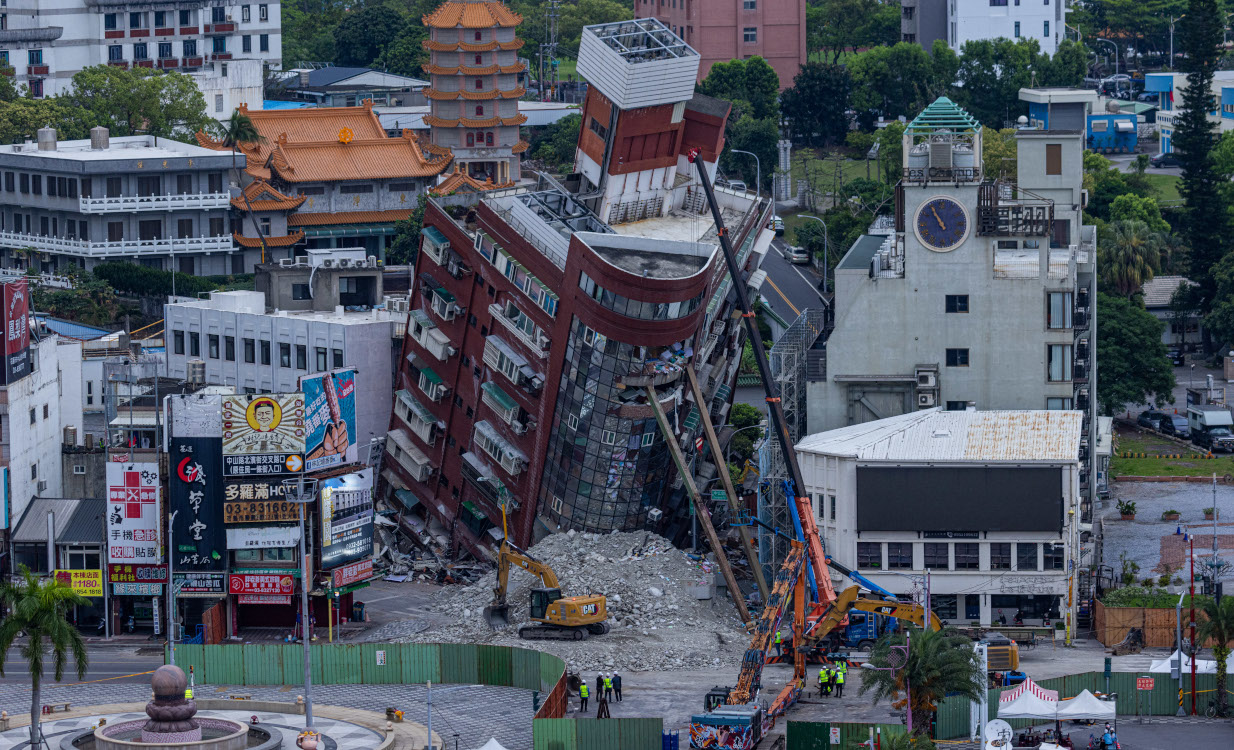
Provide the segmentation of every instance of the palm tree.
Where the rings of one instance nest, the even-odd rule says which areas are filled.
[[[233,175],[236,171],[236,153],[240,144],[253,144],[265,142],[267,139],[259,133],[250,117],[236,109],[227,121],[214,120],[215,127],[221,132],[223,139],[223,145],[231,149]]]
[[[62,679],[70,653],[79,679],[84,679],[88,665],[88,657],[82,636],[66,619],[70,606],[88,604],[87,600],[54,578],[40,579],[22,565],[20,570],[21,579],[18,583],[6,582],[0,584],[0,612],[7,610],[9,614],[0,621],[0,677],[4,677],[4,668],[9,650],[17,636],[24,632],[28,641],[20,650],[21,656],[25,659],[32,686],[30,740],[32,747],[39,744],[39,725],[41,702],[41,683],[44,676],[45,649],[50,648],[56,682]]]
[[[950,631],[928,631],[909,629],[910,645],[907,663],[897,670],[871,669],[862,671],[861,696],[872,691],[874,702],[890,699],[894,708],[903,710],[907,705],[905,683],[907,678],[910,695],[914,737],[920,734],[929,735],[931,717],[944,696],[955,695],[978,701],[987,689],[986,678],[970,639]],[[869,661],[873,666],[886,668],[895,663],[891,647],[905,645],[905,632],[897,632],[882,636],[871,651]]]
[[[1212,600],[1205,602],[1202,608],[1207,617],[1206,621],[1200,624],[1196,635],[1198,643],[1202,644],[1211,641],[1217,669],[1217,685],[1216,689],[1220,715],[1224,716],[1227,706],[1226,679],[1227,660],[1231,652],[1230,643],[1234,638],[1234,597],[1225,597],[1221,600],[1220,607]]]
[[[921,735],[895,734],[886,732],[881,735],[880,746],[881,750],[935,750],[936,746],[930,737]],[[855,741],[850,746],[855,750],[869,747],[869,740]]]
[[[1140,290],[1143,284],[1152,279],[1161,266],[1161,258],[1165,243],[1162,234],[1152,231],[1143,221],[1126,220],[1111,222],[1109,241],[1101,244],[1098,261],[1104,286],[1129,299]]]

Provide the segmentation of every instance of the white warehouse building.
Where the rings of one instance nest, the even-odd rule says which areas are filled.
[[[998,411],[946,411],[934,408],[805,436],[796,446],[803,476],[829,555],[896,595],[911,595],[929,569],[931,606],[941,619],[955,623],[1012,621],[1019,610],[1028,624],[1064,621],[1074,630],[1076,603],[1069,595],[1069,578],[1080,564],[1080,442],[1084,414],[1070,410]]]

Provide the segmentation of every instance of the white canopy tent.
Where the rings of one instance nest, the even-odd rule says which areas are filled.
[[[1171,670],[1171,661],[1179,657],[1180,653],[1176,650],[1167,658],[1153,661],[1149,672],[1154,673],[1170,674]],[[1195,663],[1197,674],[1215,674],[1217,670],[1215,660],[1198,659]],[[1190,674],[1192,660],[1190,656],[1182,655],[1181,665],[1182,673]],[[1227,665],[1227,673],[1234,674],[1234,661],[1230,661]]]
[[[1057,705],[1057,719],[1061,721],[1086,719],[1111,722],[1115,720],[1116,708],[1114,701],[1103,701],[1099,699],[1088,690],[1084,690],[1073,698],[1061,701]]]
[[[491,738],[484,746],[477,750],[506,750],[495,738]]]
[[[1047,700],[1035,692],[1025,691],[1011,701],[1000,703],[997,714],[999,719],[1029,719],[1056,720],[1059,702]]]

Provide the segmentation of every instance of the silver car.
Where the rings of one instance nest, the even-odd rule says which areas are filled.
[[[787,261],[793,264],[800,264],[802,265],[809,264],[811,259],[809,253],[805,248],[798,246],[793,246],[789,245],[785,247],[783,256]]]

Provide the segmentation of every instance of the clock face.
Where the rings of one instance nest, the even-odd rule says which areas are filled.
[[[948,197],[936,197],[928,200],[919,207],[915,221],[915,231],[919,240],[928,248],[937,252],[945,252],[955,249],[966,239],[969,229],[968,213],[962,204]]]

